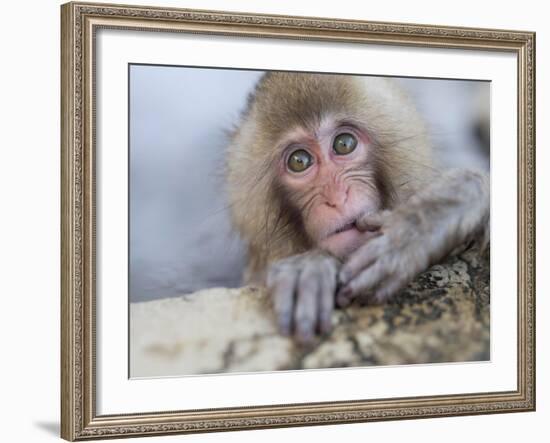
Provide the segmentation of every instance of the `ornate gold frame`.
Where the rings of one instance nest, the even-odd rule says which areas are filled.
[[[62,146],[62,210],[61,387],[61,436],[68,440],[150,435],[342,423],[522,411],[534,411],[535,404],[535,33],[528,32],[324,19],[100,4],[69,3],[61,6]],[[517,55],[518,63],[518,377],[516,391],[441,396],[283,405],[98,416],[95,407],[95,279],[94,60],[94,36],[97,28],[123,29],[348,42],[507,51]]]

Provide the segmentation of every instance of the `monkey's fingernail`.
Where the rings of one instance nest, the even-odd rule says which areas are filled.
[[[302,346],[306,346],[311,345],[314,341],[314,335],[312,331],[304,332],[306,331],[301,331],[297,336],[298,341]]]
[[[323,319],[320,323],[320,333],[323,334],[327,334],[331,331],[332,327],[332,323],[330,318],[326,319]]]
[[[339,307],[343,308],[347,307],[350,303],[351,301],[350,297],[352,292],[350,288],[346,287],[341,289],[337,296],[336,302],[337,301]]]
[[[290,326],[290,322],[287,320],[279,320],[278,324],[278,328],[280,333],[285,336],[290,336],[291,330]]]

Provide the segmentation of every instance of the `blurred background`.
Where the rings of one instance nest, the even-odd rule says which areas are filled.
[[[224,195],[223,178],[224,153],[227,142],[226,131],[233,127],[245,105],[247,96],[261,75],[262,71],[248,71],[161,66],[132,65],[130,69],[130,251],[130,301],[135,302],[175,296],[211,287],[239,287],[245,260],[244,249],[236,233],[231,228]],[[443,167],[462,167],[489,168],[489,138],[490,82],[476,81],[398,78],[398,80],[409,93],[428,123],[437,158]]]

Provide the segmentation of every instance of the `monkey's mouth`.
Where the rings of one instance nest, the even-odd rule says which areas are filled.
[[[325,241],[330,241],[333,239],[337,239],[346,237],[355,233],[359,233],[356,223],[356,219],[349,219],[337,227],[335,227],[326,234],[324,238]]]
[[[348,256],[363,244],[370,239],[377,236],[378,234],[374,232],[364,231],[357,227],[357,218],[349,219],[343,224],[329,232],[318,244],[319,247],[328,251],[337,257],[344,258]]]
[[[339,234],[353,229],[357,229],[356,225],[355,220],[337,229],[328,236]]]
[[[341,225],[337,228],[332,230],[319,242],[319,246],[336,256],[342,258],[346,256],[354,250],[360,245],[360,239],[363,234],[359,230],[356,225],[356,220],[354,219]]]

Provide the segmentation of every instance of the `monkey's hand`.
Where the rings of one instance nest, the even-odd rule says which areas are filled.
[[[289,335],[293,333],[298,341],[303,344],[308,344],[312,342],[317,332],[323,334],[329,332],[331,328],[331,317],[334,307],[337,276],[340,264],[337,259],[325,252],[317,250],[293,256],[275,262],[268,268],[267,286],[272,298],[280,332],[285,335]]]
[[[345,307],[354,299],[371,303],[381,303],[387,300],[410,282],[414,277],[462,246],[476,239],[486,244],[489,237],[489,183],[486,174],[468,171],[454,170],[444,174],[431,185],[409,199],[406,203],[391,210],[365,216],[356,223],[358,229],[377,231],[379,235],[369,240],[350,255],[340,270],[339,277],[340,289],[335,300],[338,306]]]

